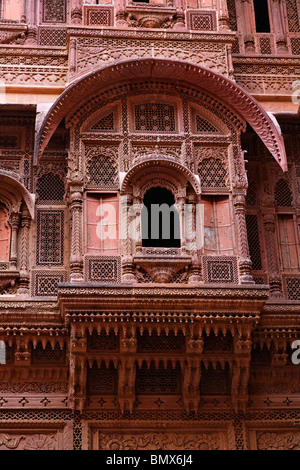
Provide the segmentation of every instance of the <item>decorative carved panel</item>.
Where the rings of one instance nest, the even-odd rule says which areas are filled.
[[[203,10],[202,11],[196,10],[189,10],[187,15],[188,19],[188,25],[189,29],[195,30],[206,31],[212,31],[216,30],[216,15],[215,11]]]
[[[83,20],[85,25],[90,26],[113,26],[114,16],[114,8],[107,6],[93,6],[83,5]]]
[[[64,210],[37,210],[37,234],[36,263],[41,266],[46,265],[51,266],[56,266],[63,265],[64,261]]]
[[[99,448],[105,450],[215,450],[222,449],[223,440],[221,433],[213,431],[211,432],[184,434],[180,432],[170,432],[166,433],[156,432],[150,432],[146,434],[140,433],[131,434],[127,432],[122,433],[118,432],[107,433],[99,432]]]
[[[211,283],[231,283],[235,284],[238,283],[238,275],[236,257],[222,256],[218,257],[210,256],[203,256],[203,262],[204,278],[206,282]]]
[[[45,23],[66,23],[67,7],[67,0],[42,0],[41,2],[43,6],[42,13],[42,22]]]
[[[120,256],[85,256],[85,274],[86,280],[92,282],[115,283],[120,282],[121,276],[121,260]]]

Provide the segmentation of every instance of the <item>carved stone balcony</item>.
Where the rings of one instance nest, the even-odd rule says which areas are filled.
[[[166,249],[162,248],[143,249],[143,253],[134,256],[134,262],[139,270],[140,267],[147,272],[156,283],[168,283],[180,270],[187,269],[191,262],[191,257],[186,255],[181,255],[179,250],[175,248]]]

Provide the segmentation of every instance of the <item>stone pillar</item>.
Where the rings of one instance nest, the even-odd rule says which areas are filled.
[[[175,205],[175,209],[179,212],[180,225],[181,239],[181,253],[184,254],[186,253],[186,237],[185,230],[186,232],[185,221],[185,210],[186,198],[184,197],[179,197]]]
[[[235,217],[236,221],[238,238],[239,256],[239,263],[240,279],[242,284],[254,284],[253,278],[251,274],[252,263],[250,258],[248,242],[245,213],[246,214],[246,200],[245,194],[241,194],[239,193],[233,193],[234,197]]]
[[[76,24],[81,24],[82,22],[82,8],[83,0],[72,0],[71,7],[71,23]]]
[[[69,366],[69,406],[73,411],[77,410],[82,412],[84,408],[86,399],[86,378],[87,374],[86,357],[87,345],[85,325],[72,322],[71,327]]]
[[[218,9],[219,7],[219,30],[229,30],[229,18],[228,14],[227,1],[225,0],[219,0]]]
[[[132,240],[131,225],[134,218],[131,213],[132,205],[132,199],[131,195],[127,194],[121,198],[121,242],[122,264],[122,281],[127,282],[135,282],[136,278],[134,273],[135,269],[133,262],[132,249]]]
[[[192,256],[192,263],[189,271],[188,282],[191,283],[198,283],[203,281],[202,276],[202,271],[200,251],[200,246],[198,246],[197,233],[198,228],[197,219],[198,213],[197,208],[200,204],[200,198],[196,198],[192,196],[193,197],[189,197],[188,212],[186,215],[187,225],[187,236],[186,236],[188,243],[187,247],[190,252]]]
[[[70,41],[70,72],[75,72],[76,70],[76,39],[72,38]]]
[[[279,260],[279,255],[277,250],[276,229],[276,225],[275,214],[271,213],[265,213],[263,216],[264,233],[267,250],[266,249],[269,275],[270,296],[274,298],[282,298],[282,285],[280,269]]]
[[[126,20],[127,16],[126,11],[126,0],[116,0],[115,3],[116,26],[119,26],[123,28],[129,26]]]
[[[135,237],[136,237],[135,242],[135,250],[136,254],[141,254],[142,252],[142,236],[141,217],[141,213],[143,206],[143,205],[139,197],[135,197],[134,200],[135,220],[135,230],[136,228]]]
[[[136,369],[136,359],[137,343],[135,327],[126,327],[124,326],[121,332],[120,349],[120,358],[118,384],[118,400],[121,412],[123,414],[125,410],[129,410],[131,414],[133,411],[135,400],[135,391]]]
[[[10,253],[11,269],[17,269],[18,253],[18,242],[17,244],[18,238],[18,232],[20,220],[20,213],[18,212],[12,212],[10,216],[11,234],[11,246]]]
[[[26,23],[27,21],[27,16],[26,12],[27,8],[27,0],[23,0],[22,3],[21,19],[21,23]]]
[[[250,0],[236,0],[236,11],[238,27],[238,30],[244,32],[245,52],[255,52],[255,41],[254,37],[255,29],[254,17]]]
[[[277,47],[277,54],[283,53],[281,54],[286,54],[288,50],[287,47],[286,34],[287,32],[285,23],[283,1],[281,0],[271,0],[270,14],[272,15],[273,28],[275,35]]]
[[[21,229],[20,254],[20,284],[17,293],[20,294],[29,294],[29,274],[28,270],[29,266],[29,233],[31,221],[31,217],[28,210],[26,209],[22,212]]]
[[[71,252],[70,261],[71,273],[70,278],[71,282],[79,282],[83,281],[83,256],[82,243],[83,221],[82,223],[83,213],[82,209],[83,203],[83,196],[82,191],[77,191],[75,192],[71,192],[70,203],[70,209],[72,216],[72,222],[71,245]]]

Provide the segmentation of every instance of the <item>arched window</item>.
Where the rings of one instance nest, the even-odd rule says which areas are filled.
[[[142,245],[145,247],[162,247],[167,248],[180,247],[180,228],[179,215],[174,206],[175,202],[173,194],[165,188],[155,187],[147,191],[144,197],[144,206],[141,213],[142,223]]]
[[[10,255],[10,246],[11,234],[11,230],[10,226],[8,222],[9,215],[8,211],[5,206],[0,204],[0,261],[5,262],[9,261]]]

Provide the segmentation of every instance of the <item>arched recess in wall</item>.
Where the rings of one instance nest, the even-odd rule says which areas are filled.
[[[284,143],[280,131],[270,116],[252,96],[231,80],[214,71],[201,66],[192,65],[188,63],[176,60],[172,61],[163,59],[138,59],[140,60],[120,61],[92,72],[71,83],[53,105],[45,117],[37,134],[35,146],[35,165],[42,154],[55,130],[63,118],[75,113],[91,96],[101,89],[108,89],[113,84],[121,84],[129,81],[143,78],[154,79],[164,79],[172,81],[175,85],[181,83],[187,83],[205,90],[221,101],[226,103],[235,113],[249,123],[284,171],[288,170]]]
[[[1,185],[0,192],[0,196],[4,196],[8,202],[9,210],[14,211],[19,211],[21,206],[22,201],[23,199],[25,203],[32,219],[34,219],[34,207],[35,199],[33,195],[29,193],[27,189],[12,175],[8,171],[4,170],[0,170]]]

